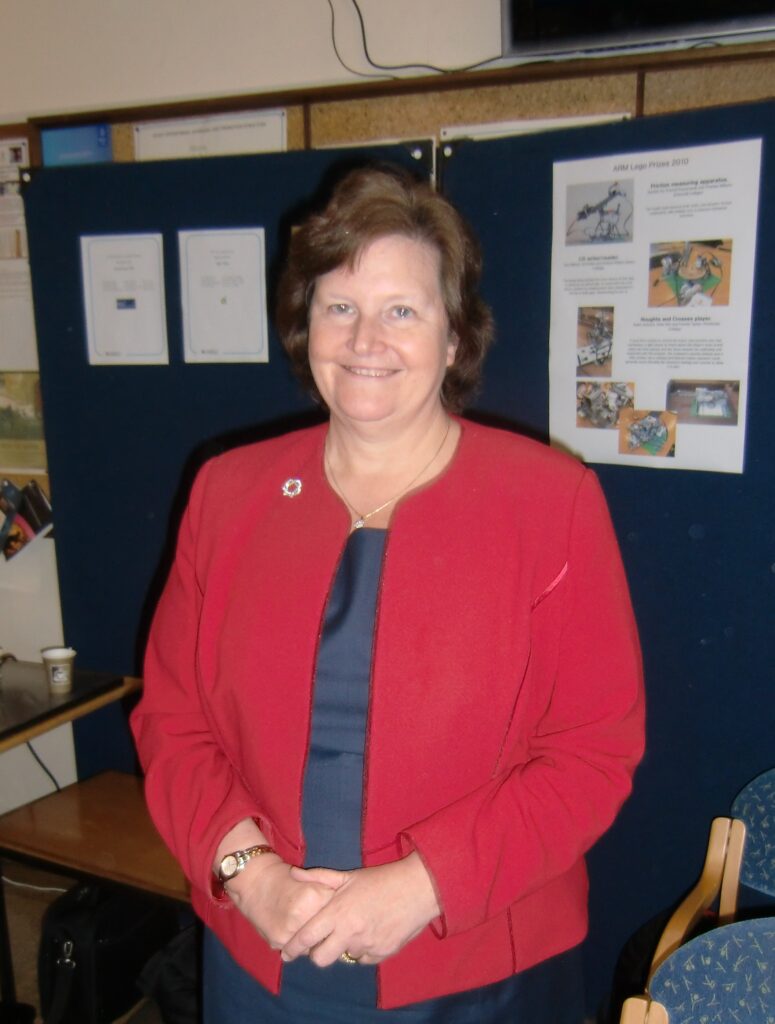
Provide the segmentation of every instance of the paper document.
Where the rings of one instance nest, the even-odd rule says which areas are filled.
[[[251,112],[150,122],[134,125],[135,158],[139,161],[165,159],[195,158],[209,156],[284,151],[287,147],[287,117],[284,108]]]
[[[179,231],[179,241],[184,339],[184,357],[186,362],[268,362],[264,235],[262,226],[219,231]]]
[[[659,468],[742,472],[761,151],[761,139],[715,145],[617,155],[555,163],[550,346],[550,432],[552,439],[589,461]]]
[[[81,236],[81,248],[84,298],[89,362],[94,365],[167,364],[168,360],[163,270],[162,234],[143,235]]]

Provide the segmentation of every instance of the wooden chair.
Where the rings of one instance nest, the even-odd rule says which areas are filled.
[[[665,926],[653,956],[649,975],[653,975],[658,966],[690,936],[711,908],[718,902],[717,924],[721,925],[730,923],[734,920],[737,908],[738,884],[745,839],[745,824],[741,821],[726,817],[717,817],[712,821],[703,869],[697,882],[673,913]]]
[[[717,904],[714,926],[722,928],[735,922],[740,884],[770,896],[775,896],[775,769],[771,769],[758,776],[742,789],[732,804],[731,816],[715,818],[712,822],[704,865],[698,881],[672,914],[664,928],[652,958],[646,994],[628,998],[623,1005],[619,1024],[639,1024],[648,1019],[649,1024],[659,1024],[669,1018],[659,1016],[659,1010],[651,1011],[654,982],[660,969],[691,937],[698,925]]]
[[[666,957],[650,979],[648,994],[626,1000],[621,1018],[621,1024],[743,1024],[770,1024],[775,1018],[775,916],[720,926],[689,941]]]
[[[704,915],[718,901],[717,925],[725,925],[735,920],[740,884],[775,897],[775,769],[771,769],[758,776],[744,787],[733,801],[730,817],[717,818],[712,822],[704,867],[697,883],[674,912],[664,929],[652,959],[650,974],[654,973],[661,963],[690,936]]]
[[[740,792],[733,803],[731,811],[733,819],[744,822],[746,829],[745,855],[742,861],[740,876],[740,883],[756,891],[775,897],[775,768],[759,775]]]

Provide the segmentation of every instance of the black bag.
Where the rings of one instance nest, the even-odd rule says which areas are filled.
[[[154,1001],[164,1024],[197,1024],[201,1019],[201,983],[200,972],[201,926],[197,920],[184,928],[168,943],[151,957],[143,969],[138,982],[140,989]]]
[[[142,996],[136,981],[146,961],[175,934],[178,928],[178,913],[175,907],[139,893],[99,883],[81,883],[50,904],[43,917],[38,962],[38,972],[41,1013],[46,1024],[107,1024],[126,1013]]]

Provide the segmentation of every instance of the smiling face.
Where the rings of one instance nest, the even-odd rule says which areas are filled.
[[[316,283],[310,309],[308,358],[315,382],[333,417],[350,423],[367,424],[404,425],[438,412],[441,406],[440,389],[447,368],[454,362],[455,342],[451,337],[440,284],[440,256],[432,246],[398,234],[377,239],[363,250],[354,268],[341,267],[321,276]]]

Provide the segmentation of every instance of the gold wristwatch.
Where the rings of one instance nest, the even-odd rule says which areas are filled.
[[[219,866],[218,876],[219,882],[223,885],[241,872],[252,858],[268,853],[276,852],[269,845],[261,844],[227,854],[222,859]]]

